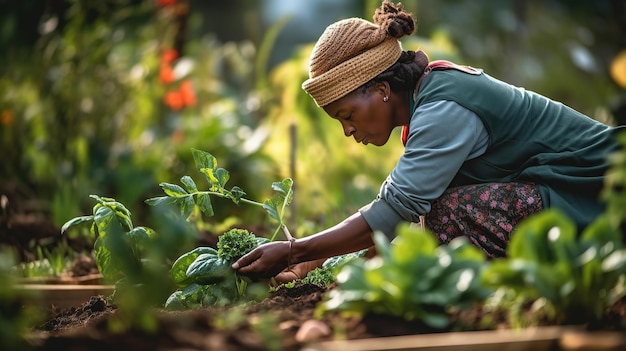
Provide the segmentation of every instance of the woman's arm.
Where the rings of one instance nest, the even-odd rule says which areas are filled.
[[[369,226],[360,213],[356,213],[335,226],[313,235],[296,240],[292,243],[287,241],[273,242],[260,246],[235,262],[232,267],[240,273],[255,278],[271,278],[289,266],[298,263],[318,260],[356,251],[373,246],[372,232]]]

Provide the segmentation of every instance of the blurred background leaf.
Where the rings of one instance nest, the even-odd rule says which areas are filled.
[[[254,200],[271,195],[271,182],[290,177],[295,181],[289,224],[297,237],[336,223],[371,200],[403,150],[397,134],[384,147],[362,146],[343,136],[340,126],[325,115],[299,87],[307,76],[307,60],[313,44],[328,24],[343,18],[357,16],[369,19],[380,1],[324,0],[305,2],[279,0],[211,2],[196,0],[110,0],[97,2],[85,0],[0,0],[0,150],[0,195],[5,196],[0,214],[0,237],[15,235],[16,214],[40,214],[59,226],[68,219],[90,212],[89,193],[115,198],[129,208],[140,226],[150,217],[143,200],[160,194],[159,182],[177,182],[184,175],[197,176],[190,148],[211,152],[230,173],[229,186],[238,185]],[[620,0],[476,1],[403,0],[402,4],[418,18],[417,34],[403,40],[404,49],[424,49],[432,59],[446,59],[483,68],[491,75],[549,96],[607,123],[622,124],[626,121],[626,89],[623,78],[626,67],[619,58],[626,48],[626,4]],[[263,226],[267,217],[225,201],[215,204],[216,215],[206,221]]]

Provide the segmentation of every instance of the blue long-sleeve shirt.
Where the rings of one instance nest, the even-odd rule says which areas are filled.
[[[476,114],[453,101],[443,100],[425,104],[415,109],[409,127],[409,137],[405,146],[405,151],[390,174],[381,186],[379,196],[367,206],[363,207],[360,211],[372,230],[377,230],[387,233],[393,233],[396,225],[402,221],[419,222],[419,216],[429,212],[432,201],[441,196],[465,161],[482,155],[486,150],[489,139],[486,129]]]
[[[608,155],[621,149],[615,138],[617,133],[626,132],[626,126],[611,127],[594,120],[556,101],[498,80],[480,71],[468,72],[456,69],[434,70],[423,78],[415,103],[416,108],[412,114],[405,152],[382,186],[376,200],[359,210],[372,229],[382,231],[392,238],[397,224],[402,221],[418,222],[419,216],[430,212],[430,202],[438,198],[448,187],[494,182],[532,182],[538,185],[544,208],[557,208],[575,222],[580,232],[606,209],[599,195],[604,183],[604,177],[609,165],[607,161]]]

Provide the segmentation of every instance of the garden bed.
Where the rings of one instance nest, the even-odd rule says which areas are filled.
[[[481,309],[477,308],[469,313],[453,316],[458,325],[466,325],[467,331],[434,332],[422,324],[384,316],[348,317],[334,313],[318,318],[314,317],[315,308],[322,300],[325,289],[309,285],[289,289],[281,288],[263,301],[239,309],[213,308],[185,311],[154,310],[158,326],[154,333],[136,330],[114,333],[110,331],[108,322],[116,316],[116,308],[106,303],[104,299],[95,296],[83,304],[60,311],[35,329],[29,339],[35,350],[59,349],[84,350],[104,350],[114,348],[141,350],[223,350],[227,351],[252,350],[316,351],[427,350],[445,351],[450,350],[551,350],[604,350],[619,351],[626,350],[626,330],[611,330],[611,326],[606,326],[607,330],[588,332],[585,326],[545,326],[520,330],[509,329],[503,322],[499,330],[469,330],[470,326],[478,317]],[[615,321],[626,319],[626,301],[619,301],[608,314]]]

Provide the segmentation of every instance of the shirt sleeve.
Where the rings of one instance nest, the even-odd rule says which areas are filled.
[[[419,216],[428,213],[431,207],[431,202],[441,196],[465,161],[482,155],[486,150],[489,141],[488,134],[480,118],[473,112],[452,101],[437,101],[420,106],[414,111],[410,124],[408,137],[404,152],[396,165],[382,185],[376,199],[359,210],[372,230],[381,231],[391,238],[394,236],[395,228],[400,222],[419,222]]]

